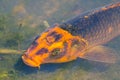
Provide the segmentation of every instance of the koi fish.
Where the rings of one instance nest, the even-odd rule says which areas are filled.
[[[120,2],[118,2],[118,3],[106,5],[106,6],[94,9],[83,13],[71,19],[59,24],[52,26],[43,32],[41,35],[37,36],[31,45],[27,50],[22,56],[22,59],[25,64],[32,67],[38,67],[42,64],[49,63],[61,63],[70,61],[75,60],[78,58],[79,58],[96,61],[101,62],[110,63],[114,63],[117,61],[116,56],[117,55],[114,55],[116,52],[109,48],[104,46],[101,46],[111,40],[120,34]]]

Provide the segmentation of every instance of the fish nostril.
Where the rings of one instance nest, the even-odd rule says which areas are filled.
[[[25,55],[28,55],[29,54],[28,50],[26,53],[25,51]]]
[[[27,48],[29,49],[24,52],[26,56],[27,55],[30,53],[30,48]]]
[[[28,58],[28,55],[26,53],[22,55],[25,56],[23,57]]]

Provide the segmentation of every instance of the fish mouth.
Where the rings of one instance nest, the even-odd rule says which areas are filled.
[[[32,60],[27,56],[24,54],[23,56],[22,54],[22,59],[25,64],[31,67],[39,67],[41,65],[36,62]]]

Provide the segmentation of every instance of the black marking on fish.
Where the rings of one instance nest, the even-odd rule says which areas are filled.
[[[41,48],[36,54],[38,55],[43,54],[48,52],[48,49],[44,48]]]
[[[58,41],[62,36],[63,35],[56,33],[58,32],[53,32],[51,33],[47,36],[52,36],[56,39],[55,40],[54,42]],[[48,42],[49,42],[49,41],[48,40]]]
[[[53,31],[55,32],[53,32],[49,34],[48,35],[48,36],[52,36],[57,34],[57,32]]]
[[[56,34],[58,35],[54,35],[55,39],[55,41],[57,41],[63,36],[60,34]]]
[[[36,47],[37,47],[38,43],[34,40],[32,43],[32,44],[29,49],[32,50]]]
[[[33,41],[32,44],[33,46],[37,46],[39,44],[35,41]]]
[[[35,42],[40,36],[39,34],[37,37],[36,35]]]

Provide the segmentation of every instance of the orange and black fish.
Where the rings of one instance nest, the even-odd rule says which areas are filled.
[[[117,3],[108,5],[107,5],[103,7],[97,8],[83,13],[78,16],[60,24],[55,25],[51,27],[42,33],[40,36],[36,37],[36,38],[26,52],[22,56],[23,62],[27,65],[31,66],[32,67],[38,67],[42,64],[49,63],[61,63],[70,61],[80,58],[96,61],[109,63],[113,63],[116,62],[116,56],[114,55],[115,51],[111,50],[111,49],[101,45],[106,43],[110,40],[114,38],[120,34],[120,2]]]

